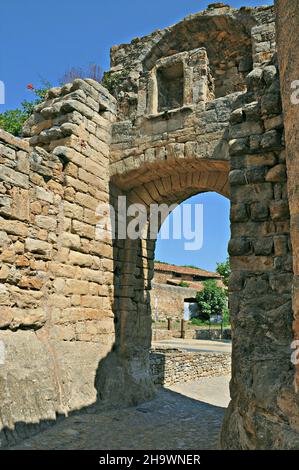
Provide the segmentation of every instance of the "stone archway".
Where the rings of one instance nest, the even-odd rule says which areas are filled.
[[[149,365],[149,351],[151,346],[152,324],[152,318],[150,298],[151,283],[154,272],[154,256],[156,239],[149,235],[149,230],[144,230],[148,234],[141,239],[133,240],[129,238],[118,240],[117,233],[114,248],[115,255],[114,264],[114,275],[115,298],[114,310],[116,330],[116,340],[113,350],[103,363],[97,374],[97,388],[102,399],[117,402],[122,401],[130,405],[143,401],[152,397],[154,392]],[[228,163],[221,161],[198,161],[190,158],[174,172],[172,165],[165,160],[162,168],[160,163],[159,171],[162,176],[157,178],[157,174],[152,167],[143,173],[144,178],[148,181],[141,185],[134,174],[126,173],[126,180],[132,185],[132,180],[137,184],[125,192],[116,187],[117,178],[113,177],[113,192],[115,196],[113,203],[117,213],[117,196],[126,197],[127,208],[133,204],[138,204],[144,207],[147,217],[147,227],[149,223],[150,209],[152,205],[167,205],[170,209],[167,215],[173,210],[173,206],[179,204],[195,194],[212,191],[228,197]],[[124,183],[123,174],[119,177],[122,185],[129,183]],[[159,220],[159,230],[163,220]],[[125,396],[122,390],[126,390]]]
[[[213,181],[220,193],[231,196],[231,239],[229,246],[233,271],[230,282],[230,306],[233,330],[233,375],[231,383],[231,403],[224,422],[222,444],[224,448],[281,448],[287,440],[291,449],[298,446],[298,427],[292,416],[298,405],[293,385],[295,371],[290,359],[290,346],[293,338],[291,292],[293,278],[290,242],[288,198],[286,184],[284,143],[282,137],[283,125],[276,59],[271,50],[262,54],[258,45],[259,37],[269,37],[269,43],[274,32],[273,18],[270,14],[267,23],[256,25],[257,16],[249,26],[253,48],[254,68],[246,77],[246,90],[217,98],[212,97],[208,79],[202,83],[203,99],[189,108],[187,101],[182,108],[158,114],[157,102],[152,99],[160,81],[155,82],[155,69],[171,67],[181,60],[186,64],[188,76],[193,54],[206,71],[202,76],[208,78],[210,71],[204,50],[193,50],[186,55],[176,48],[174,31],[167,32],[145,60],[147,70],[139,83],[138,101],[142,105],[133,125],[123,121],[114,125],[115,139],[112,144],[111,177],[119,192],[130,195],[131,199],[148,205],[152,201],[165,200],[176,201],[186,186],[185,196],[201,190],[192,186],[193,181],[201,182],[204,190],[209,190],[208,181]],[[134,303],[134,273],[130,274],[132,294],[124,293],[124,322],[129,321],[130,309],[134,304],[136,322],[147,315],[146,295],[151,279],[151,257],[146,254],[154,251],[150,242],[126,246],[134,267],[139,263],[143,271],[137,280],[141,302]],[[172,54],[168,57],[165,48],[169,35]],[[143,95],[148,82],[148,105]],[[145,377],[146,363],[143,354],[143,372],[140,376]],[[139,332],[142,339],[143,328],[141,319]],[[188,94],[184,89],[184,99],[188,100]],[[128,270],[122,262],[120,269]],[[131,332],[127,342],[136,334]],[[138,355],[135,348],[134,365]],[[143,267],[142,258],[148,263]],[[229,184],[225,183],[229,172]]]

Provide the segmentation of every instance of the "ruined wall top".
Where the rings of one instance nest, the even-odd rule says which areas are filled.
[[[186,45],[185,38],[188,33],[197,31],[198,36],[194,39],[200,41],[205,40],[206,43],[212,43],[214,38],[207,34],[216,30],[216,35],[222,39],[225,31],[233,36],[235,31],[243,31],[249,35],[252,28],[256,26],[274,22],[275,18],[274,6],[248,7],[242,7],[238,9],[233,8],[223,3],[210,4],[207,9],[188,16],[178,23],[166,28],[162,30],[157,30],[147,36],[134,38],[130,43],[118,45],[111,48],[111,71],[114,72],[129,67],[135,67],[144,62],[149,66],[152,53],[162,52],[165,55],[170,55],[174,53],[170,46],[173,44],[173,37],[176,36],[177,45],[181,42],[181,47],[185,47],[185,50],[194,48]],[[162,49],[160,49],[162,42],[168,43],[169,49],[166,44]],[[234,29],[228,28],[234,23]]]
[[[247,92],[253,92],[253,83],[262,73],[261,67],[272,66],[276,62],[275,19],[274,7],[267,7],[234,9],[222,3],[209,5],[208,9],[188,17],[176,24],[163,30],[158,30],[147,36],[135,39],[130,43],[113,47],[111,51],[111,69],[105,77],[106,84],[117,101],[117,117],[112,129],[111,164],[111,174],[119,186],[126,188],[149,178],[148,170],[161,171],[162,162],[169,170],[172,154],[177,155],[173,160],[185,157],[197,160],[197,165],[204,165],[204,160],[212,162],[215,170],[227,173],[229,156],[228,149],[228,126],[232,111],[239,107]],[[176,162],[174,172],[178,170]]]
[[[178,85],[190,79],[192,64],[186,64],[186,53],[189,52],[189,59],[200,49],[206,53],[207,70],[195,71],[195,75],[207,76],[209,85],[208,100],[225,96],[231,93],[246,91],[246,75],[255,68],[270,61],[276,49],[275,38],[275,14],[273,6],[257,7],[244,7],[236,9],[222,3],[212,4],[205,10],[187,17],[180,22],[162,30],[157,30],[148,36],[133,39],[131,43],[112,47],[111,52],[111,70],[106,75],[107,82],[112,93],[118,100],[118,108],[119,120],[131,119],[144,114],[151,114],[153,110],[160,111],[166,111],[165,101],[167,98],[163,92],[163,81],[168,94],[173,92],[167,90],[170,80]],[[159,95],[163,104],[157,108],[151,101],[153,84],[151,79],[154,75],[157,79],[157,92],[162,91]],[[171,96],[168,108],[172,109],[186,103],[182,98]],[[179,57],[184,52],[185,56]]]

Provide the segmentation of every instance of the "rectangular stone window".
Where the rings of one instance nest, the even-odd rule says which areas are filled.
[[[144,72],[144,76],[139,85],[138,110],[138,116],[142,116],[145,114],[152,117],[168,111],[179,111],[185,107],[190,107],[210,100],[212,95],[214,97],[212,84],[209,82],[210,74],[209,63],[206,50],[202,48],[192,50],[160,58],[155,64],[152,69]]]
[[[157,73],[158,99],[158,112],[162,112],[182,107],[184,104],[184,68],[182,62],[178,62],[171,65],[158,68]]]

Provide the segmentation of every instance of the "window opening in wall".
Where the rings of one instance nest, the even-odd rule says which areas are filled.
[[[167,67],[163,67],[159,68],[157,72],[158,94],[158,112],[162,112],[182,107],[184,102],[184,71],[182,62],[179,62]]]

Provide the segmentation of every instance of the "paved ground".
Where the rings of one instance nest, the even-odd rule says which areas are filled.
[[[227,408],[230,400],[229,387],[229,381],[230,377],[226,376],[222,376],[220,377],[206,377],[199,381],[185,383],[179,384],[175,384],[168,387],[169,390],[176,392],[188,397],[196,400],[202,403],[206,403],[211,405],[220,407]]]
[[[135,450],[194,449],[199,450],[219,448],[219,434],[225,408],[228,404],[228,389],[229,377],[211,377],[187,384],[177,384],[168,388],[160,389],[155,399],[137,407],[95,414],[85,414],[68,418],[49,429],[11,449],[54,449]]]
[[[153,347],[159,347],[180,348],[188,351],[209,352],[231,352],[231,341],[217,340],[209,341],[211,340],[204,340],[182,339],[174,338],[174,339],[155,341],[152,343]]]

